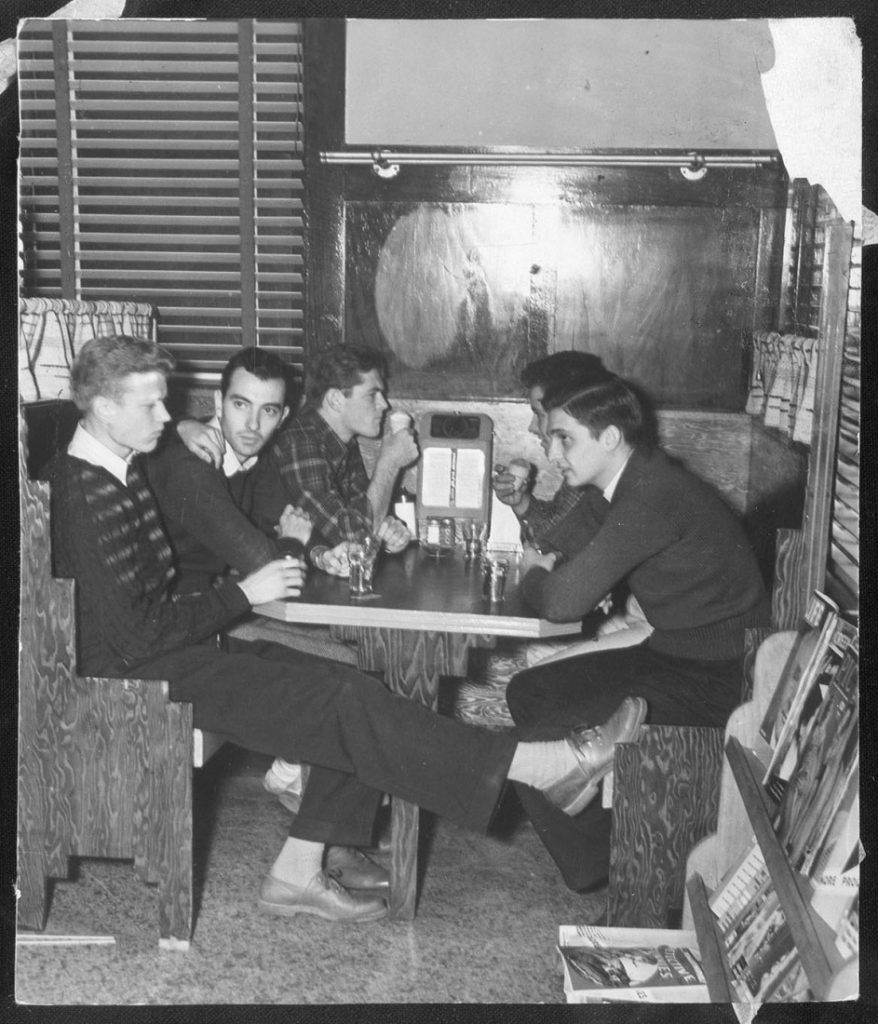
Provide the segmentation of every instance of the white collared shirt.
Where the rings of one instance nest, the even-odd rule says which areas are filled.
[[[80,421],[68,446],[67,453],[88,463],[106,469],[123,484],[127,486],[127,475],[129,462],[133,455],[133,451],[126,459],[113,452],[84,428]]]
[[[225,443],[222,467],[223,473],[227,478],[231,477],[240,472],[249,470],[257,461],[259,455],[254,455],[247,458],[242,462],[236,453],[226,441]],[[222,434],[221,425],[218,416],[214,416],[206,425],[217,430]]]
[[[608,503],[611,502],[621,476],[633,452],[633,448],[628,454],[624,462],[602,493]]]

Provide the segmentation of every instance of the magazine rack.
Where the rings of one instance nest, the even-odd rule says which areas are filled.
[[[794,867],[772,824],[777,805],[762,783],[774,749],[758,733],[773,692],[781,685],[798,637],[793,632],[772,635],[761,645],[756,664],[753,701],[738,710],[728,724],[725,747],[726,761],[721,787],[720,826],[718,832],[697,846],[688,859],[687,903],[682,926],[695,929],[711,1000],[715,1002],[735,1001],[731,970],[718,921],[708,902],[722,879],[739,863],[751,836],[755,838],[789,930],[813,1000],[820,1001],[845,998],[855,994],[857,953],[844,955],[836,945],[836,933],[813,907],[814,884]],[[850,883],[856,893],[856,882],[848,877]]]

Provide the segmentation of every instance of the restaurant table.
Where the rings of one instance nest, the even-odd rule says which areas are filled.
[[[476,646],[492,646],[499,635],[533,639],[580,633],[581,622],[553,623],[541,619],[525,605],[519,593],[520,557],[514,553],[495,553],[509,562],[504,602],[495,605],[482,596],[482,580],[478,562],[467,562],[460,550],[437,557],[412,544],[402,554],[381,553],[374,577],[374,594],[364,599],[349,596],[348,580],[312,571],[300,598],[271,602],[254,608],[257,613],[283,622],[331,625],[342,638],[356,641],[359,667],[365,671],[382,671],[388,689],[419,701],[436,711],[440,676],[465,676],[469,648]],[[411,920],[415,915],[417,878],[418,806],[394,797],[391,803],[390,913],[393,918]]]

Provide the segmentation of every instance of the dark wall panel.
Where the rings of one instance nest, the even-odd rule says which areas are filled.
[[[743,395],[743,340],[753,328],[760,211],[742,207],[595,206],[584,199],[576,204],[347,202],[346,206],[345,333],[348,340],[379,345],[392,356],[395,394],[442,398],[518,396],[520,369],[529,361],[554,350],[577,349],[598,353],[609,367],[642,385],[658,404],[739,411]]]

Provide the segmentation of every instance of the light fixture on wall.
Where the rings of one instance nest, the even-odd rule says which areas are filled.
[[[320,153],[321,163],[335,165],[368,165],[375,175],[385,180],[397,178],[402,165],[421,166],[455,165],[518,166],[646,167],[677,168],[688,181],[702,181],[710,168],[751,169],[778,162],[778,153],[764,151],[742,152],[663,151],[648,153],[634,151],[568,152],[503,151],[499,152],[409,151],[395,152],[376,149],[369,151],[324,151]]]

